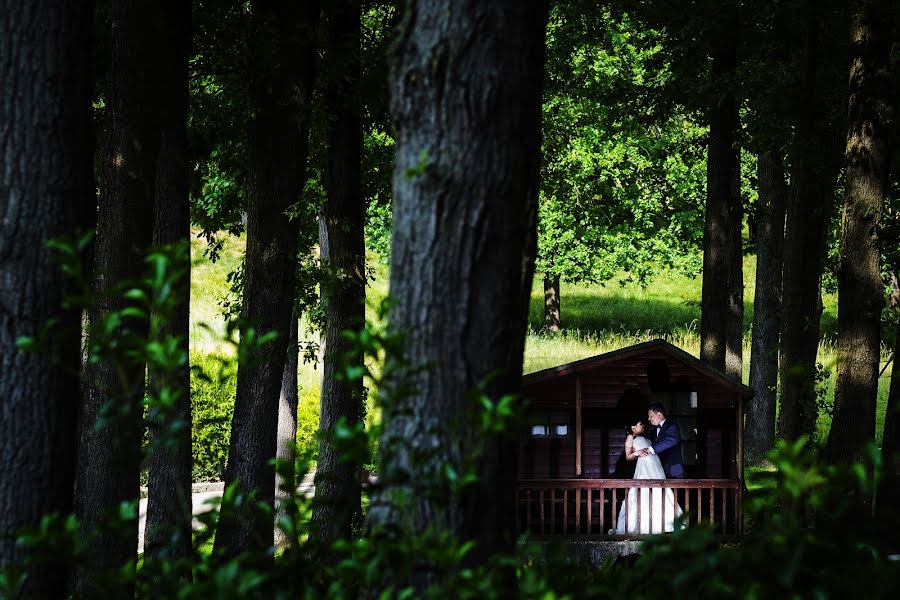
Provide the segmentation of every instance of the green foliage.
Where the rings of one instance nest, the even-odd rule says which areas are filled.
[[[625,281],[647,282],[662,268],[677,268],[695,274],[701,265],[696,250],[703,236],[702,208],[705,200],[705,130],[694,114],[683,108],[663,110],[642,101],[656,94],[673,77],[661,55],[663,34],[656,30],[639,28],[627,13],[615,14],[609,7],[582,15],[579,5],[554,4],[548,29],[546,88],[543,110],[543,156],[537,272],[560,276],[567,282],[606,282],[618,274]]]
[[[247,554],[225,561],[207,551],[219,510],[201,516],[192,556],[182,560],[144,560],[137,580],[139,597],[220,598],[346,598],[363,596],[385,598],[541,598],[564,597],[597,598],[642,597],[661,593],[687,598],[846,597],[860,591],[861,583],[876,598],[893,591],[900,565],[889,560],[884,542],[893,543],[894,531],[871,517],[874,483],[880,460],[874,447],[866,464],[837,467],[820,464],[812,447],[803,441],[781,445],[770,455],[773,471],[756,471],[745,501],[747,532],[741,545],[720,545],[707,526],[692,526],[673,534],[659,535],[643,543],[640,555],[629,561],[609,562],[598,570],[589,569],[524,538],[512,553],[496,555],[481,565],[468,564],[475,542],[453,536],[437,524],[419,532],[401,521],[398,527],[376,527],[327,549],[315,546],[307,537],[310,499],[297,497],[280,525],[297,544],[272,557],[271,553]],[[83,532],[71,518],[49,517],[38,528],[22,533],[20,541],[29,551],[29,562],[1,572],[2,593],[13,596],[29,572],[50,560],[83,560]],[[428,455],[411,455],[413,472],[420,474],[407,494],[391,497],[396,508],[424,494],[449,509],[477,479],[478,446],[469,448],[459,470],[415,460],[429,461]],[[374,327],[347,334],[349,339],[379,364],[368,362],[365,369],[345,368],[342,376],[378,385],[386,368],[400,368],[414,374],[416,368],[397,355],[400,340]],[[476,441],[516,423],[512,398],[489,399],[481,388],[473,390],[465,422]],[[340,428],[335,442],[343,455],[362,462],[378,429]],[[245,519],[271,510],[229,488],[220,504]],[[133,518],[133,508],[126,507],[108,523],[112,526]],[[109,580],[134,577],[122,571]],[[381,396],[388,404],[399,399]]]
[[[192,357],[191,394],[192,424],[192,474],[194,482],[223,480],[227,462],[231,425],[236,387],[236,374],[233,368],[233,359],[211,355]]]

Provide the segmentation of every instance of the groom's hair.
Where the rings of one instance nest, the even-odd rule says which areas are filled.
[[[654,402],[649,405],[648,410],[662,414],[665,418],[666,414],[665,407],[660,402]]]

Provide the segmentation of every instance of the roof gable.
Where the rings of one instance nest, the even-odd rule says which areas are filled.
[[[655,351],[662,351],[679,361],[699,371],[706,376],[715,380],[723,386],[740,392],[746,397],[753,396],[753,390],[739,381],[717,369],[707,364],[680,348],[662,339],[655,339],[591,357],[534,372],[523,376],[523,385],[526,386],[591,370],[597,367],[608,365]]]

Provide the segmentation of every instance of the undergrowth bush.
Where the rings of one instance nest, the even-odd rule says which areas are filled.
[[[191,396],[192,412],[192,438],[193,482],[223,481],[228,456],[230,434],[236,388],[236,370],[232,366],[233,359],[215,355],[192,356]],[[300,388],[297,424],[297,455],[314,462],[318,447],[319,399],[317,390]]]

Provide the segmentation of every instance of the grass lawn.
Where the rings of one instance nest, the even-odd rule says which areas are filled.
[[[701,278],[664,272],[646,287],[635,284],[620,285],[616,282],[605,284],[572,285],[563,282],[561,288],[561,314],[564,331],[556,336],[544,336],[538,333],[542,323],[543,291],[541,277],[535,278],[530,307],[528,334],[523,367],[525,372],[531,372],[656,338],[663,338],[695,355],[699,355],[699,334]],[[239,266],[245,245],[244,238],[228,237],[220,259],[214,264],[202,255],[207,242],[196,237],[192,243],[191,354],[198,359],[211,353],[230,354],[234,349],[223,342],[224,324],[220,302],[228,291],[227,274]],[[827,384],[827,398],[833,398],[835,359],[833,338],[836,330],[837,300],[835,294],[826,294],[823,299],[825,309],[822,320],[823,340],[819,348],[819,360],[832,374]],[[753,313],[755,256],[747,256],[744,261],[745,299],[744,382],[749,376],[750,334]],[[319,391],[319,374],[314,365],[305,364],[300,366],[301,410],[317,411]],[[388,292],[388,268],[372,256],[368,262],[374,279],[370,283],[368,305],[369,317],[374,319],[375,309]],[[883,423],[890,373],[888,368],[880,380],[877,416],[879,440]],[[826,415],[821,415],[818,425],[820,436],[826,435],[831,419]],[[301,339],[317,341],[317,334],[306,329],[301,322]]]

